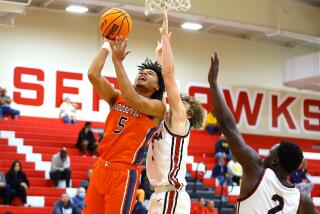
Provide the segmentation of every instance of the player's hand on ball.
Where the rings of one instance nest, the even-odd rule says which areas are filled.
[[[214,55],[212,56],[211,57],[211,64],[208,75],[208,80],[209,84],[215,84],[217,81],[217,79],[219,71],[219,60],[218,55],[216,51],[214,51]]]
[[[120,36],[119,38],[118,36],[115,40],[111,40],[109,41],[112,52],[112,60],[115,61],[120,61],[122,62],[125,58],[130,52],[131,51],[126,51],[127,44],[127,40]]]

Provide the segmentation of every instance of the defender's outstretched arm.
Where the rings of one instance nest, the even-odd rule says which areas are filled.
[[[184,135],[186,132],[186,127],[185,125],[188,118],[187,117],[186,110],[182,102],[180,97],[180,93],[176,82],[174,76],[174,72],[173,55],[170,42],[170,33],[168,33],[168,16],[166,10],[163,13],[163,24],[161,30],[160,29],[161,35],[162,52],[161,59],[161,63],[163,76],[166,88],[167,95],[169,100],[170,112],[171,116],[170,126],[172,132],[179,135]]]
[[[242,166],[244,170],[244,174],[248,174],[253,173],[253,176],[259,175],[263,169],[262,162],[259,157],[256,151],[246,144],[239,131],[237,127],[233,116],[230,110],[226,104],[218,86],[217,81],[218,74],[219,70],[219,59],[216,51],[211,58],[211,65],[208,76],[208,81],[210,85],[210,91],[213,103],[213,111],[220,125],[221,130],[226,137],[228,141],[229,147],[232,153],[235,158]]]

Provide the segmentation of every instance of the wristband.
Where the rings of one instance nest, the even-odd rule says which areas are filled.
[[[102,46],[102,48],[107,50],[110,51],[111,49],[109,42],[110,41],[105,41]]]

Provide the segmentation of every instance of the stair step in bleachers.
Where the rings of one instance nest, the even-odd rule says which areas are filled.
[[[22,117],[17,120],[0,120],[0,130],[15,131],[16,138],[23,138],[24,145],[28,146],[32,146],[33,153],[37,153],[42,155],[42,161],[51,161],[52,155],[59,152],[62,147],[66,147],[71,158],[72,180],[72,187],[78,187],[81,181],[86,178],[87,170],[92,167],[96,159],[91,157],[83,157],[75,146],[78,134],[85,122],[80,122],[74,125],[64,125],[60,119],[26,117]],[[18,154],[15,146],[8,146],[8,140],[0,138],[0,171],[7,172],[11,165],[13,160],[17,159],[21,161],[23,169],[26,173],[32,186],[28,189],[28,196],[43,196],[45,200],[45,207],[41,210],[23,211],[22,214],[35,213],[52,213],[52,207],[60,197],[66,190],[52,187],[52,182],[44,178],[44,171],[36,171],[34,163],[26,162],[26,155]],[[221,135],[208,135],[206,131],[198,131],[192,130],[189,147],[188,154],[194,156],[194,162],[205,162],[207,170],[211,170],[216,162],[214,156],[215,144]],[[214,193],[215,183],[214,179],[205,178],[203,182],[197,181],[197,191],[193,194],[194,180],[191,176],[192,173],[188,173],[187,182],[188,180],[187,190],[194,201],[201,195],[208,199],[211,198],[218,204],[220,197]],[[243,135],[247,143],[257,151],[262,148],[267,149],[282,139],[279,137],[275,137],[255,135]],[[312,140],[297,139],[284,138],[299,143],[304,150],[310,152],[320,152],[311,145],[320,145],[320,141]],[[320,161],[309,160],[309,173],[313,175],[319,175]],[[226,200],[222,204],[223,209],[228,208],[224,213],[227,213],[233,208]],[[312,196],[320,197],[320,186],[316,184]],[[103,129],[103,123],[92,123],[93,128]],[[24,207],[17,207],[23,209],[28,209]],[[17,211],[13,213],[18,213],[21,211]]]
[[[28,195],[33,196],[39,196],[60,197],[62,193],[63,193],[67,190],[61,188],[47,187],[33,187],[31,186],[28,190]]]
[[[60,198],[61,197],[46,197],[45,200],[45,206],[48,207],[53,207]]]
[[[35,146],[34,145],[40,146],[44,146],[57,148],[61,148],[66,147],[67,149],[74,148],[75,148],[76,141],[71,141],[73,142],[61,140],[49,140],[29,139],[25,139],[24,142],[25,145]]]
[[[18,160],[21,161],[26,160],[25,155],[26,154],[18,154],[14,152],[1,152],[0,155],[0,159],[14,160]]]
[[[17,132],[16,137],[19,138],[30,139],[47,140],[57,140],[71,142],[76,142],[77,138],[77,136],[69,135],[62,135],[54,134],[40,133],[34,134],[36,133],[22,132]]]
[[[0,163],[0,167],[7,170],[2,171],[4,172],[8,171],[10,168],[13,162],[13,159],[1,159]],[[30,162],[26,162],[25,160],[21,161],[20,161],[22,165],[23,169],[23,170],[28,169],[34,170],[35,168],[35,163]]]
[[[38,171],[34,170],[34,168],[31,169],[25,168],[24,164],[23,166],[23,170],[26,174],[28,178],[39,178],[39,177],[43,178],[45,176],[45,172],[43,171]],[[6,167],[0,166],[0,171],[4,172],[5,173],[10,170],[8,169],[10,168]]]
[[[8,207],[0,207],[0,213],[4,213],[8,211],[12,212],[14,214],[52,214],[53,212],[53,208],[51,207],[43,207],[39,208],[31,207],[20,207],[10,206]]]
[[[52,156],[54,154],[58,153],[60,151],[61,147],[56,147],[40,146],[33,146],[33,152],[36,153],[44,154],[48,154]],[[68,154],[73,156],[77,156],[81,155],[81,154],[77,148],[75,147],[73,148],[68,148]]]

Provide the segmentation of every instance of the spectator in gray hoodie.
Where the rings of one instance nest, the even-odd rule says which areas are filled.
[[[70,185],[71,172],[70,169],[70,159],[67,153],[67,149],[65,147],[61,149],[60,152],[54,155],[53,154],[51,165],[50,173],[50,177],[53,181],[54,182],[54,186],[57,187],[58,185],[59,180],[65,180],[66,182],[66,187],[69,187]]]

